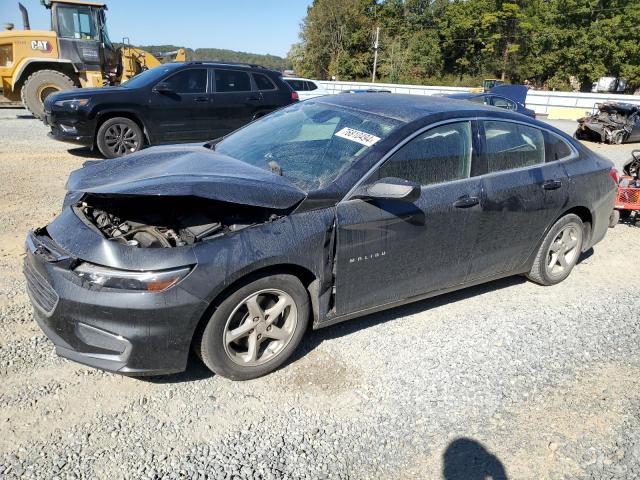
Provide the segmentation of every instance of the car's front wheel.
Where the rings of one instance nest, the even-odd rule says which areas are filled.
[[[100,127],[97,134],[96,141],[99,151],[107,158],[117,158],[140,150],[144,144],[144,140],[143,133],[138,124],[129,118],[121,117],[117,117],[106,120]]]
[[[236,290],[218,305],[208,322],[199,341],[200,355],[206,366],[217,374],[235,380],[246,380],[266,375],[281,366],[297,348],[307,328],[309,317],[309,298],[306,290],[300,281],[294,276],[286,274],[275,274],[256,279]]]
[[[554,285],[564,280],[568,276],[580,257],[584,238],[584,225],[581,219],[575,214],[568,214],[559,219],[551,228],[545,237],[540,246],[530,272],[526,275],[529,279],[542,285]]]

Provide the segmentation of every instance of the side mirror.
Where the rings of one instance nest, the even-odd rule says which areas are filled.
[[[153,91],[158,93],[165,94],[172,93],[173,91],[169,84],[165,82],[159,82],[153,89]]]
[[[384,200],[394,200],[412,203],[419,199],[421,193],[421,189],[420,185],[410,181],[398,178],[389,177],[382,179],[371,185],[366,190],[366,194],[361,196],[368,198]]]

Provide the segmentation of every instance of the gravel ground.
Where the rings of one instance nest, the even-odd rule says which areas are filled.
[[[541,287],[515,277],[377,314],[308,334],[296,359],[280,371],[261,379],[239,383],[213,376],[194,359],[185,374],[138,380],[100,372],[55,357],[51,344],[34,324],[20,269],[26,229],[46,224],[59,210],[68,173],[82,164],[90,153],[47,139],[45,127],[19,110],[1,109],[0,118],[0,478],[389,478],[444,479],[516,478],[627,479],[640,477],[640,340],[638,282],[623,253],[639,245],[640,229],[620,224],[581,261],[567,281],[555,287]],[[589,145],[622,165],[632,147]]]

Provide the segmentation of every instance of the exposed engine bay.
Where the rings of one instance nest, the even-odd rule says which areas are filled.
[[[149,248],[167,248],[191,245],[197,242],[243,229],[250,226],[275,220],[280,217],[272,211],[264,208],[245,206],[190,197],[133,197],[129,196],[111,197],[88,195],[74,206],[77,214],[99,229],[106,238],[132,247]]]
[[[608,102],[597,104],[598,111],[589,116],[578,119],[579,126],[575,133],[576,139],[595,141],[612,144],[621,144],[629,140],[629,138],[636,129],[640,129],[640,106],[626,103]]]

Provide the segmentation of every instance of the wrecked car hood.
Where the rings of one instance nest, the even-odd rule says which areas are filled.
[[[306,193],[284,177],[210,150],[201,146],[189,145],[175,145],[150,148],[134,154],[114,159],[91,163],[71,173],[66,188],[71,192],[80,192],[104,195],[183,196],[189,196],[259,207],[278,209],[292,208],[306,197]]]
[[[526,104],[526,100],[527,94],[529,87],[522,85],[499,85],[489,90],[488,93],[499,95],[521,104],[524,105]]]

